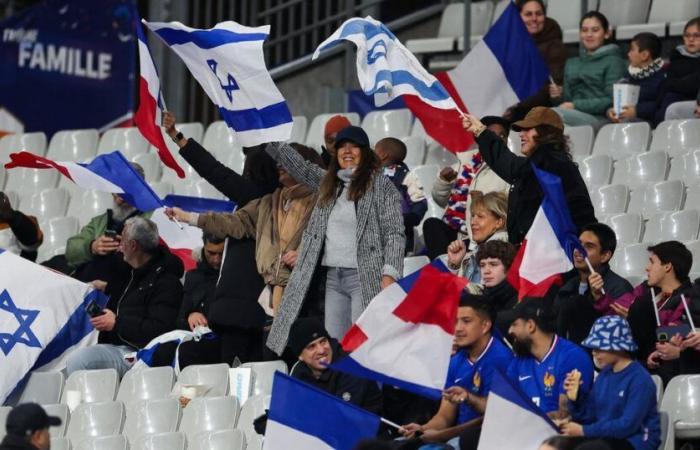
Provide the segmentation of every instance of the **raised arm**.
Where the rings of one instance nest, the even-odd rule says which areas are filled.
[[[315,164],[305,160],[295,149],[286,143],[282,142],[272,142],[267,145],[266,150],[270,156],[284,167],[295,180],[306,185],[316,192],[319,192],[321,181],[324,176],[326,171]]]
[[[479,151],[483,158],[485,163],[504,181],[509,184],[513,184],[517,177],[528,163],[527,158],[516,155],[509,150],[505,142],[490,130],[486,129],[481,132],[476,138],[479,147]]]

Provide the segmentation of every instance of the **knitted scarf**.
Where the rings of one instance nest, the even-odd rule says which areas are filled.
[[[650,77],[656,73],[663,68],[664,62],[662,58],[657,58],[645,67],[641,68],[630,66],[628,67],[628,71],[631,78],[635,80],[641,80]]]
[[[464,233],[468,233],[468,224],[466,220],[466,212],[467,202],[471,186],[475,176],[481,167],[483,161],[480,153],[476,152],[470,163],[463,165],[449,196],[446,210],[443,216],[443,221],[449,226],[456,231]]]

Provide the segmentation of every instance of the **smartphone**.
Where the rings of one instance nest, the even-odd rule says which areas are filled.
[[[94,318],[103,314],[104,314],[103,308],[94,300],[92,300],[87,306],[86,304],[85,310],[89,316]]]
[[[115,230],[107,229],[106,231],[105,229],[104,235],[112,239],[116,239],[117,235],[117,233]]]
[[[685,324],[679,324],[681,325],[673,326],[659,327],[656,329],[657,341],[661,343],[668,342],[673,337],[678,334],[685,338],[688,334],[692,331],[689,325]]]

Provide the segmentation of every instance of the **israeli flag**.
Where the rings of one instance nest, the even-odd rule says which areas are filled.
[[[107,302],[107,297],[86,284],[62,274],[50,270],[4,250],[0,249],[0,323],[0,405],[33,369],[46,370],[61,370],[65,365],[65,358],[71,350],[95,344],[97,340],[97,334],[85,309],[88,304],[94,301],[103,308]]]
[[[221,117],[234,132],[239,144],[243,146],[253,146],[272,141],[285,141],[290,138],[292,127],[292,116],[283,97],[274,83],[266,67],[263,52],[263,43],[269,34],[270,26],[247,27],[232,21],[223,22],[210,29],[193,29],[178,22],[162,23],[144,21],[145,25],[159,36],[182,60],[213,102],[218,106]]]
[[[316,49],[312,59],[316,59],[322,51],[337,46],[344,40],[353,42],[357,48],[356,64],[359,83],[366,95],[374,96],[376,106],[381,106],[402,95],[414,95],[427,104],[440,109],[457,109],[456,104],[439,81],[425,70],[416,58],[383,23],[368,16],[364,18],[353,18],[346,21]]]

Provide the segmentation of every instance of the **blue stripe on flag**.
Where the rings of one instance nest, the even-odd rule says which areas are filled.
[[[377,73],[374,86],[364,94],[371,95],[378,92],[386,92],[385,88],[377,87],[381,81],[388,81],[393,86],[405,84],[409,85],[414,88],[421,97],[430,100],[436,101],[449,99],[450,95],[438,80],[434,81],[431,85],[427,85],[424,81],[417,78],[410,72],[405,70],[398,70],[394,71],[382,70]]]
[[[511,1],[500,17],[484,37],[484,41],[500,64],[510,85],[520,100],[527,98],[541,89],[547,82],[549,73],[547,66],[534,43],[525,26],[515,5]]]
[[[161,28],[157,30],[152,30],[156,33],[170,46],[191,43],[202,49],[211,49],[222,45],[253,41],[263,41],[269,36],[265,33],[240,33],[222,29],[214,29],[189,31],[171,28]]]
[[[380,421],[379,417],[354,405],[282,373],[278,371],[274,376],[272,394],[268,415],[269,419],[308,435],[316,437],[335,449],[342,450],[352,450],[357,442],[365,438],[375,437]]]
[[[218,108],[222,118],[234,131],[239,132],[271,128],[279,125],[292,122],[292,117],[285,101],[270,105],[260,109],[231,110],[221,107]]]
[[[534,404],[530,398],[511,380],[498,369],[494,369],[491,386],[490,395],[496,395],[542,418],[552,426],[554,435],[558,430],[558,428],[547,415],[547,414]]]
[[[348,39],[350,36],[359,34],[364,35],[365,39],[368,40],[374,37],[382,34],[386,36],[391,40],[396,40],[396,37],[383,23],[375,24],[367,20],[360,18],[349,21],[344,25],[340,34],[337,39],[330,42],[326,45],[318,49],[321,50],[325,50],[336,46],[343,42],[343,40]]]
[[[172,194],[168,194],[163,200],[163,205],[167,207],[178,207],[186,211],[201,213],[204,212],[233,212],[236,208],[236,203],[231,201],[203,198],[185,196]]]

